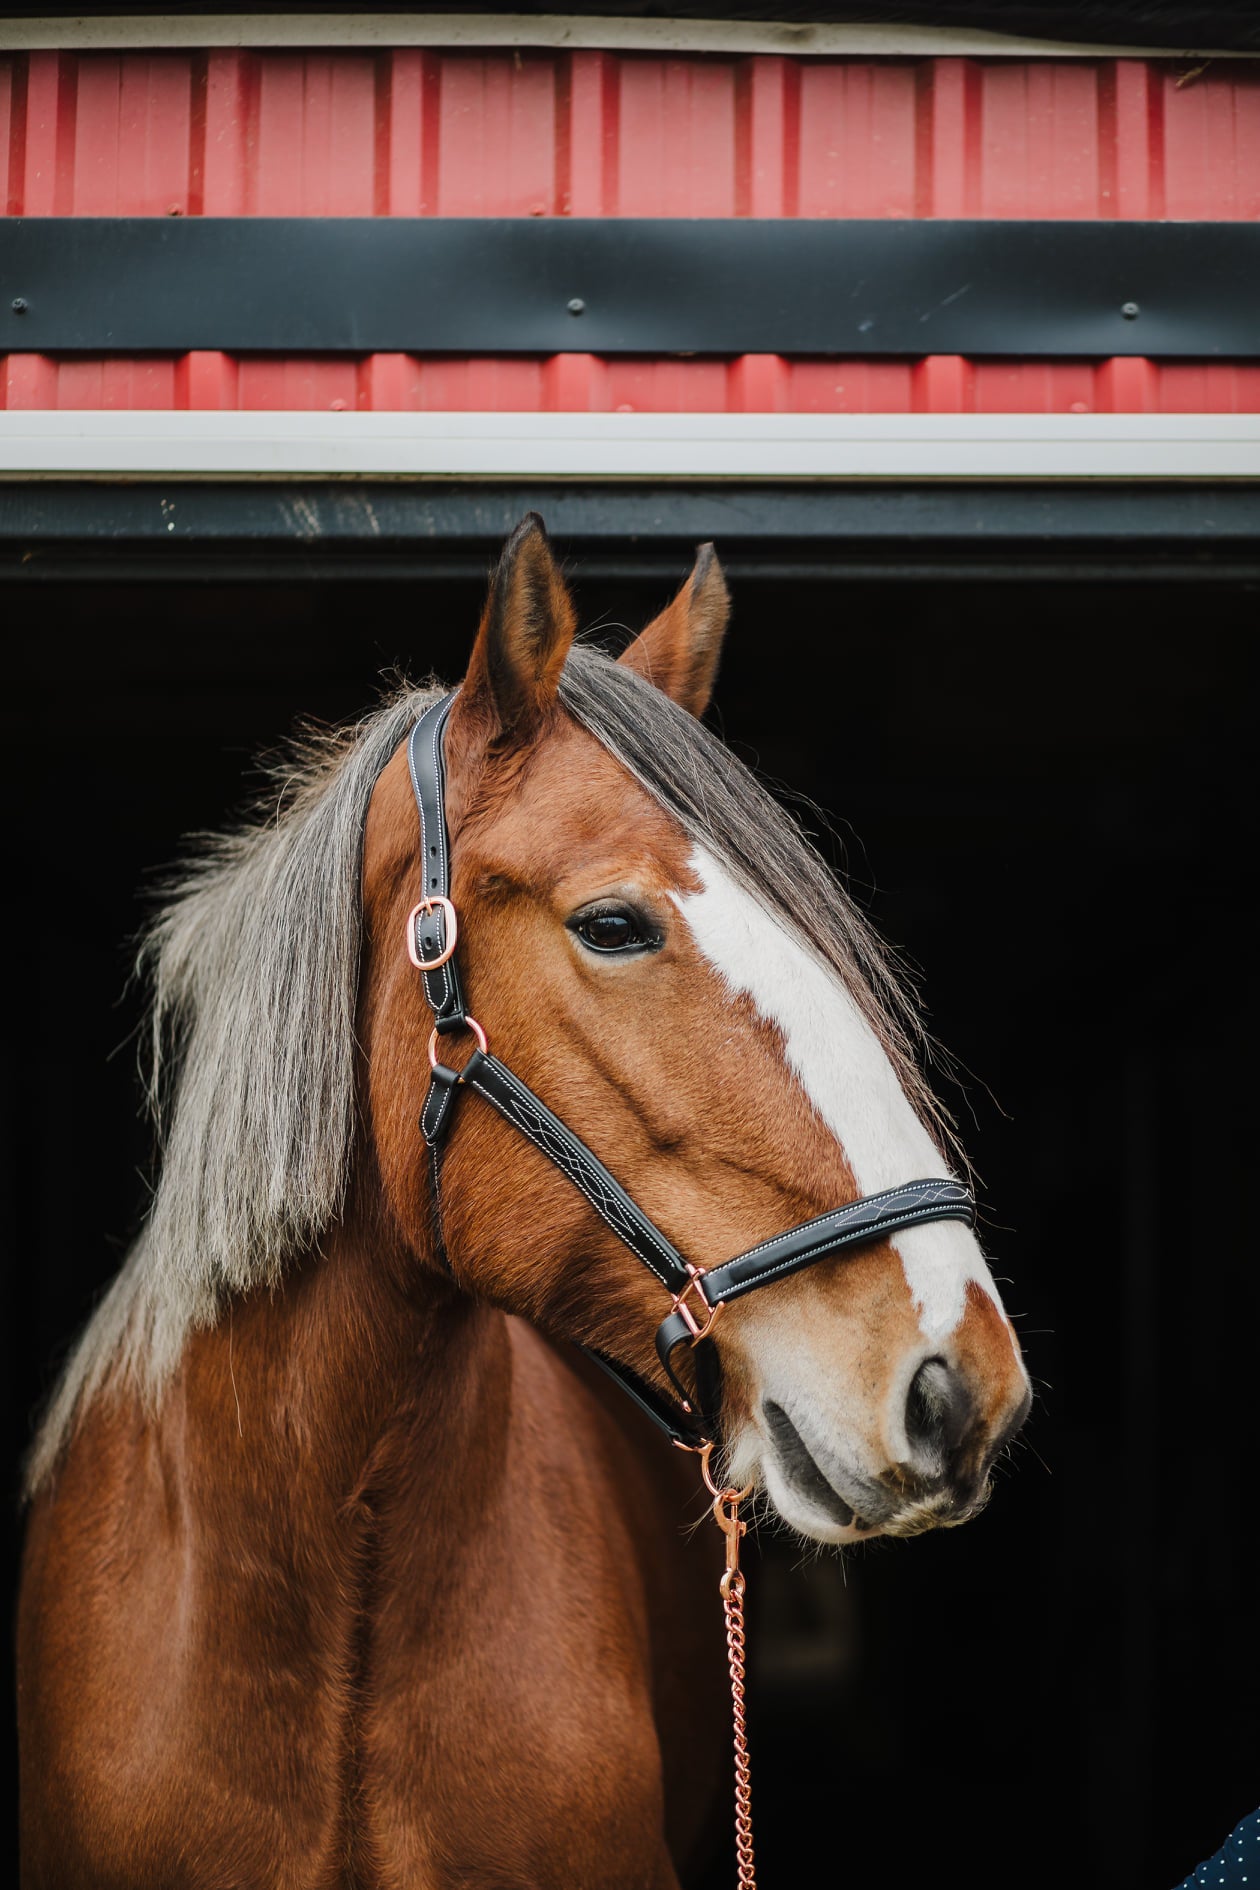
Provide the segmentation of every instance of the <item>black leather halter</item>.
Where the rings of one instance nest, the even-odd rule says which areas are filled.
[[[457,918],[450,900],[450,848],[445,816],[444,734],[454,695],[450,693],[425,711],[412,732],[407,756],[420,817],[425,891],[407,921],[407,950],[420,972],[435,1022],[430,1044],[431,1081],[419,1124],[433,1153],[436,1185],[438,1149],[451,1124],[453,1105],[460,1089],[480,1095],[560,1169],[612,1231],[658,1279],[671,1301],[656,1333],[656,1349],[667,1376],[679,1394],[679,1409],[632,1369],[598,1352],[584,1347],[675,1442],[693,1445],[706,1439],[715,1420],[710,1393],[718,1374],[708,1334],[724,1306],[734,1299],[833,1254],[883,1238],[898,1229],[944,1219],[975,1223],[975,1204],[969,1189],[953,1180],[938,1178],[915,1181],[853,1201],[763,1242],[730,1260],[707,1269],[688,1262],[599,1160],[526,1084],[488,1050],[483,1032],[467,1011],[456,962]],[[441,1038],[460,1031],[472,1032],[478,1045],[459,1071],[444,1065],[436,1055]],[[674,1368],[674,1352],[686,1341],[696,1348],[699,1414]]]

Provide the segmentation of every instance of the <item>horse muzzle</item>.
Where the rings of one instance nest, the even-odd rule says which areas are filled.
[[[784,1518],[808,1535],[831,1541],[852,1541],[879,1534],[909,1535],[970,1520],[985,1506],[993,1463],[1021,1429],[1031,1405],[1031,1394],[1024,1380],[1011,1409],[995,1425],[981,1417],[968,1382],[937,1357],[920,1365],[910,1384],[904,1419],[905,1450],[879,1468],[859,1463],[844,1445],[829,1445],[803,1435],[803,1428],[781,1404],[768,1397],[762,1401],[757,1429],[764,1440],[761,1467],[767,1490]]]

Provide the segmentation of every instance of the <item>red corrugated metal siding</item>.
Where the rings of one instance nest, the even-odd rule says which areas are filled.
[[[778,57],[398,50],[383,52],[36,53],[0,60],[0,164],[9,215],[486,215],[1252,219],[1260,215],[1260,72],[1252,63],[1216,61],[1186,81],[1169,61],[792,60]],[[2,396],[10,408],[420,409],[873,412],[1255,411],[1260,408],[1260,367],[1224,364],[970,362],[952,356],[886,363],[746,357],[737,360],[439,359],[400,356],[282,361],[199,353],[173,359],[59,361],[21,354],[8,358]]]

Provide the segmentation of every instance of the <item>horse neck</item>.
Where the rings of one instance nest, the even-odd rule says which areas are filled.
[[[222,1494],[225,1482],[244,1526],[294,1534],[342,1529],[362,1504],[385,1507],[420,1475],[445,1474],[482,1489],[496,1477],[510,1408],[509,1340],[504,1315],[458,1294],[439,1276],[394,1251],[388,1233],[352,1218],[333,1231],[322,1252],[295,1269],[279,1292],[254,1294],[231,1305],[216,1328],[193,1341],[182,1377],[183,1421],[177,1428],[190,1481]]]

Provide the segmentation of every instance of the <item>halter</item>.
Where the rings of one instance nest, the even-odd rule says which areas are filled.
[[[954,1180],[938,1178],[914,1181],[855,1200],[777,1235],[718,1265],[706,1268],[687,1260],[582,1141],[529,1087],[489,1050],[485,1032],[466,1008],[456,960],[459,921],[450,898],[450,846],[445,814],[444,737],[455,691],[425,710],[412,732],[407,753],[420,819],[426,890],[407,918],[407,954],[420,973],[435,1022],[429,1044],[431,1078],[419,1125],[433,1154],[435,1185],[439,1154],[461,1088],[482,1097],[553,1163],[668,1293],[670,1301],[656,1332],[656,1351],[678,1398],[677,1406],[631,1368],[593,1348],[583,1348],[676,1444],[694,1449],[711,1443],[716,1426],[717,1360],[709,1335],[728,1303],[830,1256],[880,1240],[899,1229],[952,1218],[974,1226],[975,1204],[969,1189]],[[441,1040],[460,1032],[472,1033],[477,1047],[458,1071],[438,1060]],[[698,1390],[694,1404],[674,1365],[676,1350],[685,1343],[694,1350]]]

